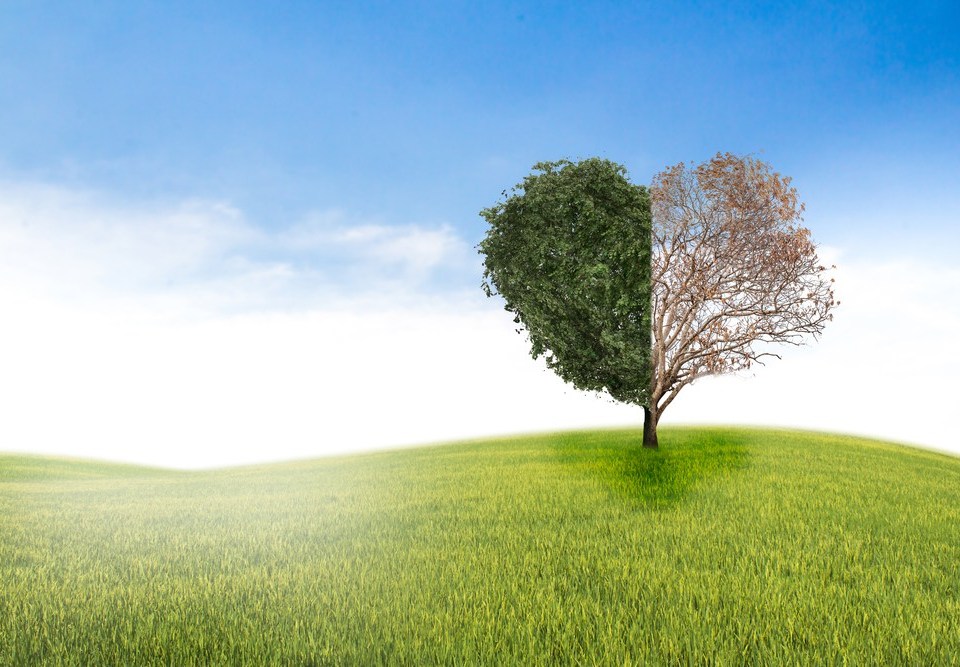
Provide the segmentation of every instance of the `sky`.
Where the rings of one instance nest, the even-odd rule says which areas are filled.
[[[512,433],[641,424],[642,410],[576,391],[534,361],[500,301],[483,297],[477,245],[486,230],[478,211],[492,205],[539,161],[600,156],[623,164],[638,184],[672,163],[704,161],[720,150],[755,155],[792,179],[807,207],[805,219],[825,261],[836,264],[837,315],[820,340],[740,376],[704,379],[686,390],[664,414],[662,424],[707,423],[774,425],[862,434],[960,453],[951,421],[960,371],[960,260],[960,6],[955,2],[748,3],[58,2],[4,0],[0,13],[0,449],[195,468],[279,460]]]

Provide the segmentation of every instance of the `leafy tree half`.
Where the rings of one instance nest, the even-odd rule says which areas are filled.
[[[533,358],[544,357],[549,368],[578,389],[608,393],[615,400],[640,405],[648,403],[651,381],[651,205],[647,187],[631,184],[623,166],[604,159],[592,158],[575,163],[567,160],[534,164],[534,172],[516,186],[504,201],[480,213],[491,226],[478,248],[485,257],[483,286],[487,295],[499,294],[528,335]]]

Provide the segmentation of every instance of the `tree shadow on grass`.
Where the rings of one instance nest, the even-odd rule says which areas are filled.
[[[750,466],[750,453],[745,440],[734,431],[699,429],[669,429],[660,435],[660,448],[651,450],[642,448],[642,431],[617,431],[570,434],[557,443],[557,451],[562,461],[574,470],[594,477],[612,491],[648,509],[665,509],[676,505],[696,490],[738,474]]]

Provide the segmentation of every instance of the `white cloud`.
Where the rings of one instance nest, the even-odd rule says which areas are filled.
[[[348,271],[359,271],[369,279],[387,273],[409,284],[419,285],[430,277],[435,270],[445,268],[464,268],[479,265],[476,254],[455,232],[449,225],[427,227],[420,225],[390,226],[382,224],[345,224],[345,217],[336,211],[313,216],[310,220],[295,226],[281,234],[278,239],[279,245],[289,252],[309,253],[316,257],[349,262]]]
[[[611,403],[570,389],[528,356],[526,344],[496,300],[485,300],[476,288],[463,293],[436,285],[443,270],[477,271],[475,255],[450,227],[350,225],[344,215],[326,214],[277,234],[258,229],[228,205],[200,202],[151,207],[129,206],[55,188],[0,187],[0,400],[0,448],[194,467],[317,456],[328,453],[514,432],[640,423],[640,409]],[[777,424],[861,433],[960,450],[953,435],[951,390],[960,366],[952,341],[960,324],[958,269],[901,261],[843,263],[836,279],[843,304],[820,344],[794,351],[748,378],[722,378],[692,386],[666,411],[665,422]]]
[[[147,205],[113,200],[96,194],[40,185],[0,184],[0,280],[18,283],[20,293],[29,290],[78,302],[128,299],[137,308],[232,312],[297,309],[326,306],[347,296],[376,295],[386,301],[408,298],[441,274],[459,279],[466,275],[472,285],[479,262],[477,255],[448,225],[388,225],[351,220],[337,211],[322,212],[285,229],[268,231],[251,223],[235,208],[223,202],[195,201]]]
[[[76,296],[84,289],[109,287],[114,292],[169,288],[171,282],[200,281],[211,271],[219,272],[229,264],[234,249],[257,243],[260,236],[235,209],[221,203],[190,201],[167,207],[138,207],[106,201],[91,194],[41,186],[12,186],[0,187],[0,240],[4,274],[27,278],[36,286],[68,292]]]

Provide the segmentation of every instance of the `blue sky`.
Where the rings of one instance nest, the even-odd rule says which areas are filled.
[[[756,154],[793,179],[807,205],[807,223],[828,254],[856,270],[849,285],[902,269],[923,287],[955,279],[960,231],[960,6],[956,2],[848,3],[366,3],[122,2],[66,3],[7,1],[0,5],[0,207],[7,281],[20,308],[46,308],[48,326],[67,327],[98,317],[89,335],[102,343],[109,322],[140,320],[133,338],[157,336],[156,317],[176,328],[200,315],[210,327],[268,311],[306,318],[334,309],[344,317],[388,317],[398,328],[440,317],[435,326],[477,331],[474,315],[491,324],[501,313],[472,301],[480,283],[474,246],[485,231],[479,213],[540,160],[598,155],[623,163],[642,184],[669,163],[703,160],[718,151]],[[52,364],[46,347],[25,355],[48,362],[50,383],[119,364],[115,340],[87,370]],[[955,288],[940,297],[941,327],[958,313]],[[497,429],[549,427],[550,403],[540,421],[515,420]],[[447,321],[452,304],[473,304],[466,320]],[[393,436],[398,441],[460,434],[442,430]],[[248,329],[234,327],[263,341],[263,321]],[[51,449],[54,436],[22,447]],[[443,366],[425,352],[421,367]],[[37,340],[37,331],[23,329],[22,341]],[[389,445],[390,433],[367,440]],[[251,442],[248,460],[262,456]],[[874,335],[855,327],[850,337]]]
[[[848,242],[855,233],[898,244],[918,234],[931,241],[947,233],[935,214],[906,225],[892,218],[948,207],[956,215],[960,150],[960,7],[955,3],[420,3],[71,3],[7,2],[0,11],[0,163],[5,174],[94,187],[150,199],[193,197],[228,199],[264,226],[282,227],[317,209],[338,208],[388,224],[447,221],[473,240],[483,233],[476,213],[541,159],[600,155],[624,163],[641,183],[668,163],[704,159],[718,150],[756,152],[796,180],[813,214],[843,211],[849,226],[819,224],[813,229],[825,243]]]

